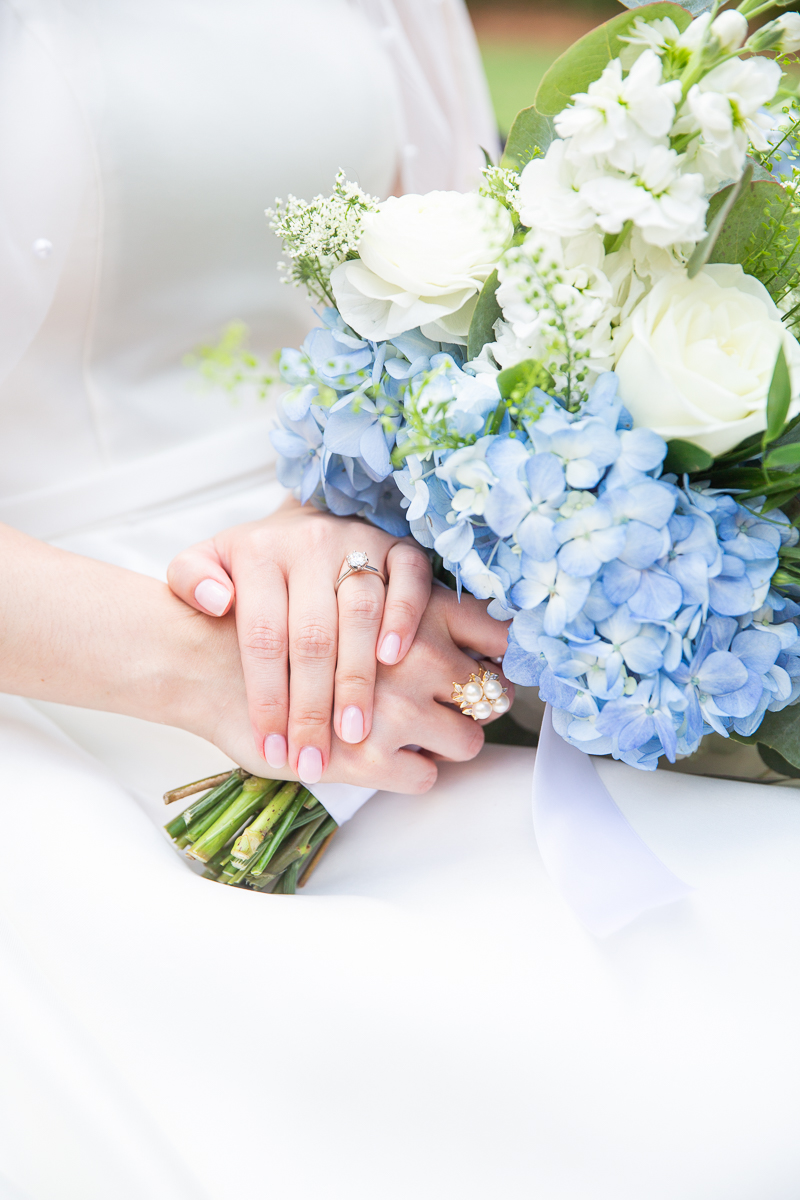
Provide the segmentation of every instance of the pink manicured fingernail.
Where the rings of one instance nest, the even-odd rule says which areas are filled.
[[[287,758],[287,746],[286,739],[281,735],[271,734],[265,739],[264,750],[264,756],[269,766],[276,769],[282,768],[285,766]]]
[[[382,642],[378,653],[378,657],[380,661],[387,665],[393,665],[398,661],[401,645],[401,640],[398,634],[391,632],[385,636]]]
[[[209,578],[201,581],[195,589],[194,596],[197,602],[208,612],[216,616],[221,616],[225,611],[231,599],[231,592],[216,581]]]
[[[356,706],[347,706],[342,714],[341,725],[341,732],[342,740],[351,744],[356,744],[362,742],[364,735],[364,719],[361,710]]]
[[[301,781],[307,784],[313,784],[320,781],[322,773],[322,757],[320,751],[315,747],[304,747],[301,751],[298,759],[297,774]]]

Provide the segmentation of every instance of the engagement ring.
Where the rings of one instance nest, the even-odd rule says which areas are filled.
[[[351,553],[346,556],[347,569],[345,569],[335,584],[335,593],[338,592],[339,587],[344,580],[349,576],[358,573],[370,573],[376,575],[385,586],[386,582],[385,578],[381,571],[374,567],[369,565],[368,556],[366,552],[361,551]]]
[[[511,705],[506,689],[502,687],[497,674],[485,670],[481,676],[472,673],[468,682],[462,686],[454,682],[451,700],[459,704],[463,714],[476,720],[483,720],[495,713],[506,713]]]

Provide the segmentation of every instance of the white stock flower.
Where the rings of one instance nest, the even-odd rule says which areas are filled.
[[[569,237],[589,230],[595,223],[595,214],[582,198],[580,191],[581,183],[598,172],[592,163],[579,168],[565,158],[567,144],[562,140],[556,139],[550,145],[544,157],[532,160],[525,166],[520,177],[518,199],[520,219],[525,226],[564,237]]]
[[[435,191],[423,196],[408,195],[386,199],[375,212],[365,214],[357,259],[343,263],[331,273],[331,285],[341,316],[361,336],[376,340],[386,340],[419,326],[426,335],[437,341],[464,342],[479,291],[513,236],[513,223],[506,209],[496,201],[479,194]]]
[[[661,58],[670,47],[675,46],[680,36],[680,32],[674,22],[669,17],[648,21],[641,16],[636,18],[629,34],[621,36],[620,40],[627,44],[620,55],[623,67],[628,70],[645,49],[651,49]]]
[[[680,437],[718,456],[765,427],[767,395],[779,347],[783,345],[792,376],[794,394],[800,385],[800,346],[782,323],[779,312],[764,286],[736,264],[711,264],[691,279],[681,270],[660,279],[614,334],[620,394],[636,425],[653,429],[667,440]]]
[[[781,54],[793,53],[800,49],[800,14],[793,12],[781,14],[773,23],[780,30],[781,38],[775,49],[776,53]]]
[[[746,17],[741,13],[735,10],[730,10],[720,14],[711,25],[711,34],[723,53],[728,54],[740,48],[747,37],[748,25]]]
[[[742,174],[748,142],[761,151],[769,149],[765,132],[774,127],[774,119],[760,110],[774,97],[780,82],[781,69],[776,62],[760,57],[753,57],[746,60],[732,59],[715,68],[689,90],[686,103],[675,126],[675,133],[699,132],[701,136],[689,144],[685,160],[687,169],[699,170],[705,178],[707,190],[711,191],[727,180],[736,179]]]
[[[703,178],[699,173],[685,174],[681,172],[681,159],[674,151],[662,145],[655,145],[637,177],[602,175],[589,181],[581,188],[581,196],[596,213],[598,226],[606,233],[619,233],[627,221],[632,221],[646,242],[654,246],[665,247],[678,243],[699,241],[705,235],[705,216],[707,208]]]
[[[675,106],[681,97],[681,84],[677,81],[662,83],[662,63],[653,50],[647,48],[638,58],[627,76],[623,78],[621,61],[617,58],[610,61],[599,78],[590,84],[586,93],[576,93],[571,104],[555,117],[555,127],[561,137],[569,140],[565,156],[573,162],[581,165],[588,158],[603,160],[618,170],[631,171],[645,160],[653,145],[669,133],[675,116]]]

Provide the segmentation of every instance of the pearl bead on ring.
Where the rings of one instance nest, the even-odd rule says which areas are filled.
[[[348,577],[357,573],[370,573],[376,575],[385,586],[386,582],[384,575],[377,568],[370,566],[367,553],[363,551],[349,553],[345,559],[347,567],[336,582],[334,590],[337,594],[340,584]]]
[[[451,700],[459,704],[463,714],[476,720],[483,720],[491,716],[493,712],[501,714],[507,712],[511,705],[506,689],[502,687],[497,674],[485,670],[482,675],[471,674],[468,682],[462,686],[454,682]]]

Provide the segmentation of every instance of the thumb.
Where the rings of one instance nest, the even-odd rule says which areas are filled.
[[[209,541],[195,545],[177,555],[170,564],[167,573],[168,584],[173,593],[186,603],[200,612],[218,617],[225,615],[233,603],[235,591],[233,583],[221,564],[219,556],[213,542]]]

